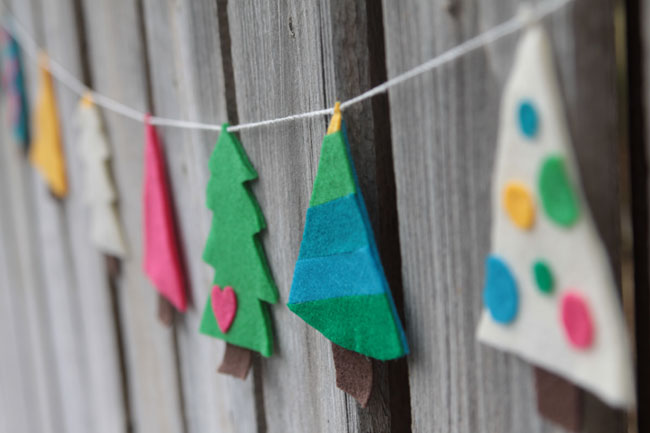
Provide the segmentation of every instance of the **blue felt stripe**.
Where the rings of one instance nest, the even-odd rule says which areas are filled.
[[[350,154],[345,123],[343,122],[342,128],[355,181],[357,193],[346,196],[308,209],[299,258],[296,266],[288,304],[292,304],[344,296],[384,293],[388,299],[392,313],[405,353],[409,353],[408,343],[389,287],[385,277],[383,267],[377,249],[372,228],[361,192],[356,171]],[[350,277],[345,277],[348,268],[354,268],[355,261],[344,259],[364,250],[364,260],[366,264],[372,263],[373,284],[366,281],[362,285],[353,286],[354,293],[347,293]],[[332,260],[329,265],[321,265],[325,260]],[[339,267],[345,262],[349,262],[347,267]],[[320,261],[321,266],[312,265],[312,260],[315,265]],[[357,269],[349,269],[354,274]],[[367,293],[363,290],[374,290]]]
[[[348,296],[371,295],[386,293],[385,281],[381,270],[378,266],[368,246],[351,253],[304,259],[299,259],[296,264],[289,300],[290,304]]]
[[[369,241],[366,222],[364,220],[364,214],[357,199],[357,194],[352,194],[329,202],[309,208],[307,212],[305,227],[299,255],[299,259],[318,257],[353,252],[368,245]]]

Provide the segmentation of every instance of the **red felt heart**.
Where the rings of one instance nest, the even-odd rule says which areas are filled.
[[[226,333],[232,324],[236,314],[237,308],[237,302],[236,295],[232,287],[228,286],[222,291],[218,285],[216,285],[212,288],[211,299],[212,308],[220,330],[224,333]]]

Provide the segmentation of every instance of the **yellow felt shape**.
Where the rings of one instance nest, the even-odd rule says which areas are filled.
[[[523,182],[515,181],[509,181],[504,188],[502,195],[503,205],[512,223],[521,229],[527,230],[533,226],[535,219],[535,209],[534,200],[530,191]]]
[[[45,179],[50,189],[55,196],[62,198],[67,194],[67,187],[64,156],[63,152],[52,78],[48,70],[41,63],[40,72],[40,87],[35,116],[35,128],[34,139],[31,144],[29,158],[32,163]],[[48,61],[42,58],[41,62]]]

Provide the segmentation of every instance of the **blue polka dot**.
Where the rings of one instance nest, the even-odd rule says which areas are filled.
[[[531,100],[524,100],[520,102],[518,110],[518,118],[520,130],[525,137],[530,138],[534,138],[538,132],[539,122],[538,114],[536,109]]]
[[[495,321],[503,324],[507,324],[513,321],[517,315],[518,307],[518,291],[516,282],[506,263],[500,258],[491,254],[486,260],[486,281],[484,289],[483,298],[485,305],[490,312]]]

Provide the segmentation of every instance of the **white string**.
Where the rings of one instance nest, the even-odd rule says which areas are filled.
[[[527,8],[511,19],[486,31],[399,75],[353,98],[343,101],[340,106],[341,110],[385,92],[390,88],[430,71],[461,57],[468,53],[485,46],[503,37],[516,32],[537,21],[559,10],[574,0],[546,0],[531,8]],[[50,58],[48,62],[42,66],[64,85],[79,96],[90,94],[94,103],[108,110],[140,122],[146,122],[147,114],[119,102],[88,87],[59,63]],[[10,33],[13,27],[13,35],[25,52],[32,60],[39,62],[40,49],[34,39],[17,18],[10,13],[4,12],[11,20],[11,26],[3,22],[2,26]],[[228,126],[228,131],[235,131],[277,124],[295,120],[311,118],[333,114],[333,108],[326,108],[283,117]],[[153,125],[188,129],[220,131],[222,125],[151,116],[148,121]]]

